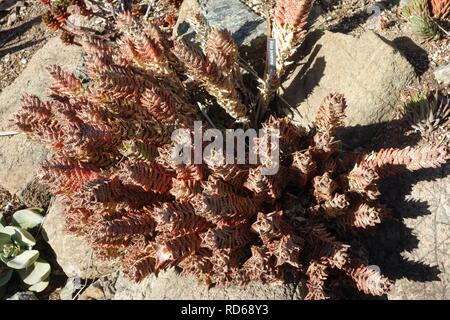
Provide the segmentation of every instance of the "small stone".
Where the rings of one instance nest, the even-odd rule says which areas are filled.
[[[21,64],[25,65],[27,63],[27,59],[23,58],[25,59],[21,59],[20,63],[21,61]]]
[[[25,292],[18,292],[6,300],[38,300],[34,293],[32,292],[28,292],[29,291]]]
[[[94,283],[87,288],[83,292],[78,298],[78,300],[103,300],[105,299],[105,295],[101,287],[95,283]]]
[[[437,81],[445,85],[450,85],[450,63],[447,64],[442,66],[438,68],[434,71],[434,75]]]
[[[402,8],[406,6],[407,4],[408,6],[409,0],[401,0],[399,4],[400,8]]]
[[[59,294],[61,300],[72,300],[77,290],[81,289],[81,278],[71,277],[67,280],[66,284]]]
[[[16,13],[15,12],[11,14],[10,14],[7,21],[7,26],[12,26],[18,19],[18,17]]]

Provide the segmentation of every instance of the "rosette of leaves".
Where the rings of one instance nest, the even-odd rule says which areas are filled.
[[[49,283],[49,277],[51,269],[50,264],[40,257],[39,251],[33,248],[36,244],[36,240],[32,234],[28,231],[40,225],[43,222],[42,209],[34,208],[27,208],[29,209],[20,210],[14,213],[11,224],[7,225],[2,215],[0,222],[0,287],[6,287],[12,277],[15,270],[29,291],[40,292],[46,289]]]
[[[403,10],[403,15],[407,18],[410,23],[413,32],[423,38],[427,40],[439,40],[442,35],[436,22],[435,22],[430,14],[428,0],[410,0]]]
[[[450,145],[450,97],[440,92],[436,91],[426,94],[413,96],[406,105],[406,121],[413,131],[419,133],[426,142],[435,145]]]

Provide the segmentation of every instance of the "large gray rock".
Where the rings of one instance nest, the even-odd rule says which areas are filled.
[[[68,277],[88,279],[101,277],[112,273],[117,270],[117,265],[115,261],[105,261],[97,258],[92,247],[87,241],[82,238],[69,233],[65,229],[64,206],[58,198],[57,197],[50,207],[43,224],[43,231],[44,237],[56,254],[56,260]]]
[[[345,95],[348,104],[347,115],[347,125],[353,129],[346,131],[346,142],[353,145],[371,137],[370,128],[375,129],[375,125],[381,122],[392,120],[394,115],[393,108],[398,101],[401,89],[411,82],[415,76],[414,69],[402,55],[386,40],[372,32],[363,33],[360,38],[338,33],[316,31],[311,33],[306,39],[298,53],[306,55],[297,64],[293,66],[289,78],[283,85],[285,92],[284,97],[292,107],[296,109],[301,115],[294,113],[295,120],[304,125],[311,124],[324,97],[332,92],[339,92]],[[365,126],[364,130],[360,130],[361,126]]]
[[[265,19],[251,10],[239,0],[230,0],[226,1],[220,0],[185,0],[180,8],[179,16],[177,25],[175,29],[175,35],[192,38],[195,34],[188,20],[194,12],[198,11],[202,13],[210,26],[223,28],[229,30],[232,34],[233,38],[240,47],[240,51],[243,57],[252,61],[256,59],[261,59],[261,52],[265,47],[265,32],[266,28]]]
[[[268,300],[285,300],[300,299],[303,293],[301,285],[263,284],[259,282],[253,282],[244,287],[231,286],[227,288],[211,287],[200,283],[199,280],[192,276],[180,276],[174,269],[170,269],[156,276],[149,276],[140,283],[137,284],[132,282],[122,275],[117,278],[115,285],[116,292],[113,299],[118,300],[140,300],[144,299],[153,300],[210,300]]]
[[[20,107],[20,99],[25,93],[34,94],[45,100],[46,98],[47,89],[50,83],[50,78],[48,73],[45,69],[48,65],[55,64],[62,65],[65,70],[72,72],[82,65],[82,57],[81,50],[75,46],[66,46],[61,42],[59,38],[53,38],[48,41],[46,45],[35,54],[26,68],[13,83],[2,91],[0,95],[0,131],[9,131],[14,129],[10,120]],[[0,136],[0,185],[12,193],[15,193],[25,187],[28,183],[32,181],[39,167],[39,163],[46,158],[47,152],[44,148],[26,139],[25,135],[21,134],[4,138]]]
[[[441,66],[434,71],[434,75],[437,81],[445,85],[450,85],[450,63],[447,64],[442,66]]]

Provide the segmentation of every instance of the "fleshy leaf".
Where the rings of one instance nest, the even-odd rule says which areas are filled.
[[[27,231],[18,227],[12,226],[8,226],[4,228],[3,233],[6,233],[10,235],[12,240],[17,243],[21,246],[29,248],[33,247],[36,243],[36,241],[34,237]]]
[[[9,234],[5,233],[0,231],[0,245],[7,244],[5,243],[9,243],[11,242],[11,238]]]
[[[1,287],[7,284],[12,276],[13,272],[13,270],[9,269],[7,270],[0,270],[0,287]]]
[[[20,227],[24,229],[31,229],[41,224],[44,218],[41,214],[45,211],[44,210],[39,208],[30,208],[26,209],[20,210],[14,213],[13,218],[13,223]]]
[[[28,285],[34,285],[48,278],[49,274],[50,274],[51,268],[49,263],[42,259],[37,259],[36,262],[29,267],[18,271],[19,274],[24,283]]]
[[[6,265],[11,268],[20,270],[26,268],[30,266],[38,259],[39,255],[39,251],[35,250],[26,250],[16,256],[8,261]]]
[[[37,292],[41,292],[45,290],[48,287],[49,283],[49,277],[46,278],[46,279],[33,285],[28,288],[30,291]]]

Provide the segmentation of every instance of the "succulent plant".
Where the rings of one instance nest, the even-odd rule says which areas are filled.
[[[322,299],[333,295],[330,282],[347,279],[365,294],[384,295],[389,289],[392,281],[373,270],[351,250],[348,240],[357,232],[376,227],[385,215],[377,186],[383,178],[400,172],[439,167],[449,159],[448,149],[443,146],[430,146],[382,149],[376,152],[356,153],[344,149],[335,134],[344,123],[347,104],[342,94],[334,93],[324,98],[311,129],[296,127],[290,119],[270,116],[256,126],[266,133],[279,129],[280,144],[267,150],[266,154],[280,151],[280,171],[269,177],[260,173],[267,164],[178,164],[170,157],[178,142],[170,139],[174,129],[192,130],[194,121],[201,119],[189,90],[194,86],[205,89],[228,114],[238,120],[251,118],[255,106],[247,98],[246,90],[252,92],[251,83],[243,83],[238,64],[238,49],[228,31],[205,26],[204,50],[191,43],[172,38],[151,22],[138,20],[130,12],[118,16],[117,27],[122,36],[114,44],[97,37],[84,37],[81,42],[85,51],[89,82],[85,85],[74,75],[54,66],[48,69],[55,81],[51,88],[51,100],[45,102],[34,96],[25,96],[16,118],[17,127],[31,138],[52,149],[53,157],[42,164],[41,176],[54,194],[61,196],[66,208],[66,227],[77,235],[85,237],[103,259],[118,258],[126,275],[137,281],[173,266],[181,267],[184,274],[192,274],[217,285],[244,284],[254,280],[269,282],[307,277],[308,299]],[[313,1],[276,0],[277,41],[282,54],[280,73],[305,33],[304,25]],[[256,149],[264,150],[265,136],[255,140]]]
[[[410,0],[403,10],[403,14],[409,21],[413,32],[425,39],[430,40],[439,40],[442,36],[438,26],[431,16],[429,6],[428,0]]]
[[[427,143],[435,145],[450,145],[450,98],[442,93],[436,91],[423,95],[413,96],[406,105],[406,120],[412,129],[420,134]]]
[[[49,277],[51,269],[50,264],[40,257],[39,251],[34,249],[36,241],[32,234],[28,231],[40,225],[43,221],[42,210],[37,208],[30,208],[17,211],[13,214],[11,225],[7,225],[2,216],[0,223],[0,287],[5,287],[13,276],[13,272],[16,271],[25,285],[28,287],[28,290],[38,292],[45,290],[49,283]]]

